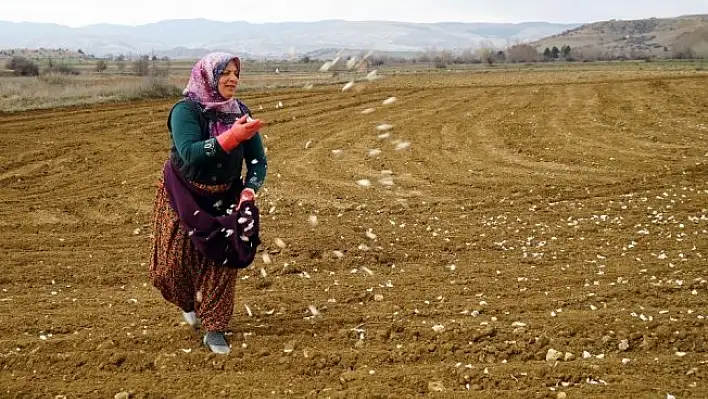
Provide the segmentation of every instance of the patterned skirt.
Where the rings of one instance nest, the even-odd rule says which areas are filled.
[[[152,243],[152,253],[149,269],[149,276],[154,286],[160,290],[164,299],[187,312],[194,311],[201,320],[203,328],[209,331],[226,331],[233,312],[235,286],[237,275],[237,269],[223,267],[204,257],[193,245],[187,231],[182,227],[177,214],[171,207],[163,179],[159,179],[153,213],[152,228],[154,236]],[[229,185],[215,186],[194,185],[210,192],[221,192],[228,189]]]

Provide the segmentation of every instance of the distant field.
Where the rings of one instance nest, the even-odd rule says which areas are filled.
[[[628,398],[708,398],[708,268],[708,72],[683,64],[642,63],[520,67],[451,72],[414,73],[387,69],[383,80],[357,83],[350,91],[340,91],[348,77],[322,76],[321,85],[305,91],[300,85],[321,75],[246,73],[241,97],[267,125],[262,131],[268,150],[268,178],[259,198],[263,245],[274,263],[257,262],[241,273],[236,290],[236,307],[229,334],[234,352],[226,358],[210,354],[148,281],[152,205],[157,179],[170,145],[164,121],[174,98],[0,114],[0,396],[9,398],[110,397],[125,391],[133,398],[212,397],[305,397],[316,398],[387,397],[564,398]],[[376,127],[384,123],[393,125],[387,138]],[[131,82],[110,77],[106,88]],[[392,95],[398,100],[390,106],[381,103]],[[282,250],[274,242],[278,237],[288,245]]]
[[[187,82],[194,60],[155,61],[154,66],[166,76],[157,78],[146,78],[133,75],[131,61],[126,61],[124,70],[120,72],[115,61],[107,61],[108,69],[101,73],[95,71],[96,61],[81,59],[53,59],[54,65],[64,64],[79,72],[78,76],[53,74],[36,77],[15,77],[0,73],[0,112],[5,112],[99,103],[120,102],[166,96],[165,92],[170,93],[179,92]],[[650,63],[640,62],[549,63],[484,65],[449,65],[444,68],[437,68],[431,63],[415,63],[384,65],[378,68],[381,75],[392,76],[423,73],[436,75],[450,72],[467,73],[534,73],[545,72],[566,73],[616,71],[620,73],[632,73],[636,71],[693,71],[708,70],[708,64],[700,61],[662,61]],[[321,63],[257,62],[244,64],[241,86],[241,92],[266,89],[302,87],[307,84],[322,85],[339,85],[351,80],[363,80],[366,72],[335,71],[331,73],[318,72]],[[42,70],[48,66],[48,59],[38,61]],[[0,66],[4,66],[7,59],[0,58]]]

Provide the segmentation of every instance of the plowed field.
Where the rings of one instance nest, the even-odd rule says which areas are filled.
[[[247,93],[242,99],[270,125],[261,132],[267,136],[269,175],[261,197],[263,249],[274,261],[265,265],[261,257],[241,274],[229,337],[234,348],[228,357],[211,355],[147,279],[154,188],[169,146],[165,120],[172,101],[150,102],[0,114],[0,398],[111,397],[123,391],[136,398],[253,397],[547,397],[708,398],[708,74],[701,72],[522,72],[413,75],[360,83],[346,93],[338,86]],[[376,126],[385,123],[393,126],[384,139]],[[277,237],[288,245],[283,250],[274,243]],[[398,98],[394,104],[381,105],[390,96]]]

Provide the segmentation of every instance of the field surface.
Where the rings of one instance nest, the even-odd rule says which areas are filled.
[[[165,120],[172,101],[113,104],[0,114],[0,398],[109,398],[123,391],[136,398],[252,397],[430,397],[708,398],[708,123],[708,74],[700,71],[638,71],[604,70],[413,74],[357,84],[343,93],[340,86],[246,92],[242,98],[269,126],[263,129],[270,163],[266,189],[260,195],[263,247],[273,261],[266,265],[261,257],[240,275],[230,334],[233,350],[229,357],[211,355],[149,282],[150,220],[156,181],[169,146]],[[386,138],[379,124],[393,125]],[[382,105],[392,95],[396,103]]]

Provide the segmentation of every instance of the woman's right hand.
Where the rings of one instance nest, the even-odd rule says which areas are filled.
[[[217,140],[223,149],[227,152],[229,152],[235,148],[241,143],[250,139],[259,131],[263,124],[262,120],[256,119],[248,121],[246,120],[250,119],[248,115],[244,115],[235,122],[230,129],[218,136],[217,135]]]

